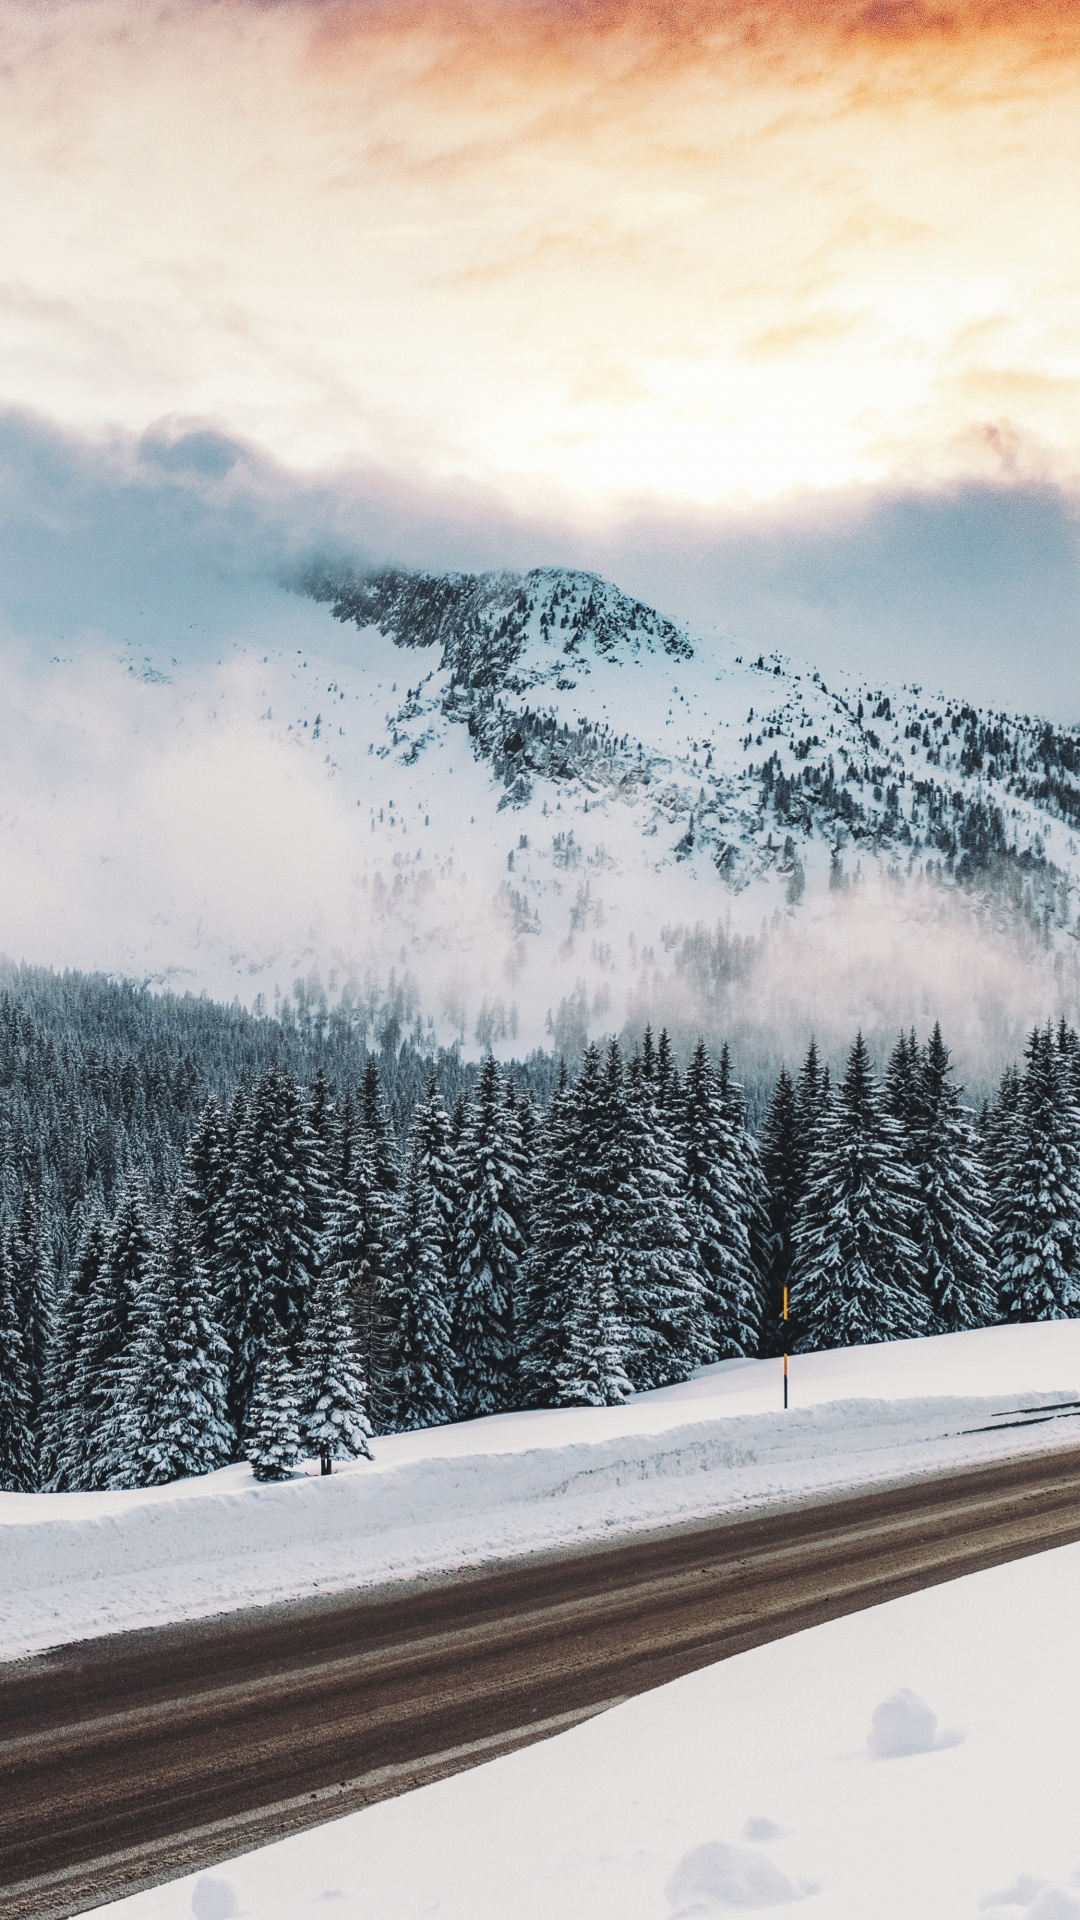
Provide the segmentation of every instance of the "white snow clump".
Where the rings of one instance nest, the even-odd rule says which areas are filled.
[[[883,1759],[926,1753],[957,1744],[962,1736],[955,1731],[938,1735],[936,1715],[926,1701],[908,1688],[901,1688],[893,1697],[878,1704],[871,1716],[871,1725],[866,1744],[869,1751],[876,1758]]]
[[[192,1895],[191,1904],[194,1920],[231,1920],[240,1913],[240,1906],[236,1890],[227,1879],[203,1875],[197,1882]]]
[[[678,1864],[665,1889],[672,1911],[671,1920],[696,1920],[735,1909],[761,1908],[785,1904],[801,1898],[813,1888],[795,1884],[766,1856],[729,1843],[709,1842],[692,1849]]]

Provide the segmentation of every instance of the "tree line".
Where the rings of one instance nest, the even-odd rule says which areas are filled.
[[[372,1435],[527,1407],[617,1404],[630,1393],[675,1383],[712,1360],[779,1352],[783,1288],[791,1293],[790,1348],[806,1350],[1080,1313],[1080,1038],[1064,1024],[1032,1033],[1022,1071],[1010,1070],[980,1118],[966,1107],[938,1028],[924,1044],[904,1033],[879,1077],[860,1034],[835,1085],[812,1044],[796,1077],[781,1071],[760,1132],[753,1132],[725,1048],[716,1061],[700,1043],[681,1074],[665,1034],[627,1055],[617,1041],[587,1047],[574,1077],[563,1067],[547,1104],[490,1055],[450,1107],[430,1066],[402,1142],[391,1120],[378,1059],[369,1055],[358,1084],[337,1089],[321,1067],[308,1082],[274,1061],[224,1101],[207,1097],[168,1192],[153,1195],[140,1164],[128,1169],[111,1209],[91,1193],[62,1275],[46,1209],[30,1178],[0,1228],[0,1486],[62,1490],[159,1484],[246,1457],[259,1477],[282,1477],[303,1458],[344,1459],[368,1453]]]

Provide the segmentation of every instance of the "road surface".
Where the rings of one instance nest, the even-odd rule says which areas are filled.
[[[607,1706],[747,1648],[887,1599],[1032,1552],[1080,1540],[1080,1446],[746,1518],[715,1520],[372,1593],[331,1596],[85,1642],[0,1667],[0,1914],[7,1920],[53,1920],[228,1856],[543,1738]]]

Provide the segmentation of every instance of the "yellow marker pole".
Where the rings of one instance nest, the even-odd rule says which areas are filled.
[[[789,1295],[787,1285],[783,1290],[784,1351],[783,1356],[783,1402],[784,1410],[788,1410],[788,1355],[786,1350],[787,1342],[787,1324],[789,1316]]]

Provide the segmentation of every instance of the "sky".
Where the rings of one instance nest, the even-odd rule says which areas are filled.
[[[695,624],[836,663],[936,679],[957,691],[1079,719],[1077,498],[1080,475],[1080,9],[1071,4],[822,0],[431,0],[7,1],[0,27],[0,539],[19,556],[28,519],[53,593],[79,582],[86,520],[108,521],[122,576],[146,566],[145,523],[181,585],[225,539],[236,567],[266,571],[270,551],[320,545],[421,564],[592,564]],[[84,500],[82,520],[56,516],[57,494]],[[227,529],[215,533],[226,481]]]

